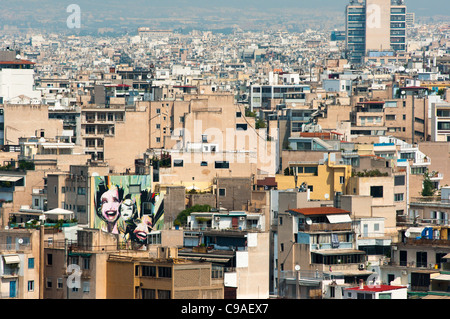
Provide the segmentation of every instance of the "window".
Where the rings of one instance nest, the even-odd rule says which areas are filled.
[[[202,161],[200,165],[203,166],[208,166],[207,162],[206,161]]]
[[[141,298],[144,299],[156,299],[156,290],[154,289],[141,289]]]
[[[236,117],[239,118],[243,115],[242,114],[241,112],[236,112]]]
[[[340,184],[344,184],[345,182],[345,177],[344,176],[340,176]]]
[[[52,264],[52,254],[47,254],[47,265],[51,266]]]
[[[34,267],[35,259],[33,258],[28,258],[28,269],[34,269]]]
[[[238,130],[242,130],[246,131],[247,129],[247,124],[236,124],[236,129]]]
[[[208,142],[208,138],[207,135],[202,135],[202,143],[207,143]]]
[[[142,266],[142,276],[151,277],[156,277],[156,267],[154,266]]]
[[[90,257],[84,257],[83,260],[83,269],[90,269]]]
[[[158,277],[161,278],[171,278],[172,276],[172,268],[168,267],[158,267]]]
[[[226,189],[224,188],[219,188],[219,196],[226,196]]]
[[[396,120],[396,115],[386,115],[386,120],[388,121],[392,121]]]
[[[62,289],[63,287],[63,280],[62,278],[58,278],[57,281],[57,287],[58,289]]]
[[[394,200],[395,202],[399,202],[404,200],[404,194],[402,193],[398,193],[394,194]]]
[[[216,161],[215,164],[215,168],[218,169],[225,169],[229,168],[229,162],[227,161]]]
[[[87,281],[83,283],[83,293],[89,293],[90,291],[90,283],[91,282]]]
[[[29,280],[27,284],[28,290],[28,292],[30,292],[34,291],[34,282],[32,279],[30,282]]]
[[[52,288],[52,280],[49,278],[47,278],[46,284],[46,288]]]
[[[183,160],[180,160],[174,159],[173,166],[176,167],[183,167]]]
[[[78,187],[77,190],[77,194],[80,195],[86,195],[86,188],[84,187]]]
[[[383,196],[383,186],[371,186],[370,191],[370,196],[374,197],[375,198],[382,198]]]
[[[171,297],[171,291],[169,290],[158,290],[158,299],[170,299]]]
[[[405,175],[398,175],[400,176],[395,176],[394,179],[394,185],[397,186],[405,185]]]
[[[419,267],[427,267],[427,252],[421,252],[419,250],[416,254],[416,266]]]
[[[318,174],[318,170],[317,166],[313,166],[315,167],[306,167],[304,168],[304,172],[308,174],[314,174],[316,177]]]

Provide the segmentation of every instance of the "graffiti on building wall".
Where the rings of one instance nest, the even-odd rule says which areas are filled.
[[[92,200],[93,214],[92,213],[93,228],[101,229],[106,232],[119,235],[119,240],[123,247],[135,249],[146,247],[148,235],[152,230],[158,230],[162,229],[164,214],[164,202],[162,194],[151,192],[151,176],[143,175],[128,175],[126,176],[97,176],[93,177],[91,188],[92,192],[91,196]]]

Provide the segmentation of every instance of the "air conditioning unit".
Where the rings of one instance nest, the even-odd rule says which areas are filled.
[[[364,270],[365,269],[365,265],[363,264],[359,264],[358,269],[360,270]]]
[[[241,221],[244,221],[245,219],[245,217],[239,217],[240,222]]]
[[[215,221],[220,221],[220,217],[218,216],[216,216],[215,219]]]

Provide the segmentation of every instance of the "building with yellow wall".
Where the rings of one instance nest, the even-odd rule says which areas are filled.
[[[285,173],[289,170],[289,175],[276,175],[276,181],[278,185],[278,189],[283,190],[287,189],[300,188],[304,187],[309,190],[311,200],[334,200],[336,193],[345,194],[349,178],[351,177],[351,165],[347,165],[337,164],[332,161],[326,161],[325,163],[315,162],[290,162]]]

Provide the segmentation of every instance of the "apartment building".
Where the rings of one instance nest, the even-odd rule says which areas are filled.
[[[217,278],[213,278],[213,272],[210,263],[195,262],[176,257],[176,255],[169,258],[160,258],[156,259],[143,257],[139,258],[135,257],[126,257],[114,255],[110,255],[107,261],[107,299],[114,299],[224,299],[224,293],[223,279]]]
[[[381,51],[385,50],[406,51],[406,7],[403,0],[351,0],[349,4],[346,8],[346,48],[348,52],[348,59],[350,63],[357,64],[361,64],[368,51]]]
[[[448,119],[450,116],[450,104],[446,103],[432,103],[431,116],[431,141],[446,141],[446,142],[450,141],[450,122]]]
[[[42,276],[40,272],[41,250],[41,230],[37,229],[1,229],[0,234],[0,299],[37,299],[41,298],[41,289],[43,289],[41,282]]]
[[[201,260],[211,263],[215,278],[223,278],[225,298],[234,299],[264,299],[269,298],[269,245],[269,232],[261,231],[255,221],[261,221],[261,215],[247,214],[232,212],[225,214],[219,212],[215,217],[221,218],[214,223],[217,227],[213,229],[206,226],[202,229],[185,230],[184,236],[185,240],[184,248],[178,252],[178,256],[190,260],[196,261]],[[203,218],[202,214],[197,214],[196,217]],[[213,226],[213,221],[208,225]],[[243,216],[244,220],[238,220]]]
[[[334,200],[338,194],[345,194],[347,190],[347,186],[351,173],[351,166],[339,163],[336,159],[335,154],[330,152],[329,154],[323,154],[324,158],[318,161],[301,161],[292,159],[288,162],[283,161],[283,165],[286,165],[284,169],[284,175],[276,174],[276,181],[280,190],[303,188],[308,190],[311,199],[320,200]]]
[[[352,111],[350,117],[352,125],[351,129],[351,133],[354,137],[364,135],[372,135],[376,136],[391,135],[412,144],[416,142],[428,140],[430,133],[428,114],[428,100],[426,96],[417,97],[402,91],[405,94],[399,99],[388,99],[376,101],[366,101],[358,102]]]
[[[250,110],[253,111],[260,109],[273,109],[273,107],[282,102],[294,103],[301,104],[306,102],[306,93],[311,93],[311,86],[304,84],[281,84],[265,85],[255,84],[250,87]]]
[[[360,279],[366,280],[373,272],[366,269],[366,252],[356,249],[350,212],[332,207],[308,207],[306,208],[297,208],[278,213],[278,273],[280,295],[293,296],[298,299],[311,299],[322,298],[324,292],[332,282],[335,275],[341,285],[356,283]],[[297,293],[292,292],[298,289]]]
[[[34,90],[34,76],[35,72],[34,67],[36,63],[24,59],[17,50],[8,50],[6,51],[0,51],[0,104],[16,102],[27,102],[27,104],[39,104],[41,100],[41,96],[40,92]]]
[[[150,161],[155,163],[155,159],[163,160],[163,155],[170,159],[170,163],[158,163],[158,180],[161,185],[183,185],[187,188],[194,188],[204,190],[210,188],[215,177],[249,177],[253,175],[269,175],[275,173],[276,165],[275,155],[276,151],[276,143],[275,138],[269,138],[264,129],[255,129],[255,119],[251,117],[246,117],[243,109],[234,103],[234,97],[229,94],[217,94],[186,96],[182,102],[177,101],[173,103],[157,102],[151,104],[151,144],[154,148],[149,149],[144,155],[144,165],[151,165]]]
[[[101,162],[91,162],[91,163],[80,165],[70,165],[69,171],[47,173],[46,179],[45,192],[47,196],[47,207],[49,210],[57,208],[62,208],[68,210],[73,211],[79,224],[88,226],[91,222],[90,207],[91,209],[91,199],[90,195],[91,187],[91,177],[98,175],[104,176],[109,174],[109,166]]]
[[[124,105],[111,105],[107,108],[101,107],[94,108],[90,107],[82,108],[81,113],[81,141],[85,154],[91,155],[93,160],[107,162],[114,171],[121,172],[132,169],[135,159],[139,157],[149,147],[148,122],[148,107],[144,105],[128,108]]]
[[[64,126],[62,119],[49,119],[49,106],[42,104],[2,104],[0,110],[0,136],[2,145],[18,145],[20,137],[29,137],[34,136],[39,138],[44,137],[54,138],[63,135]]]

